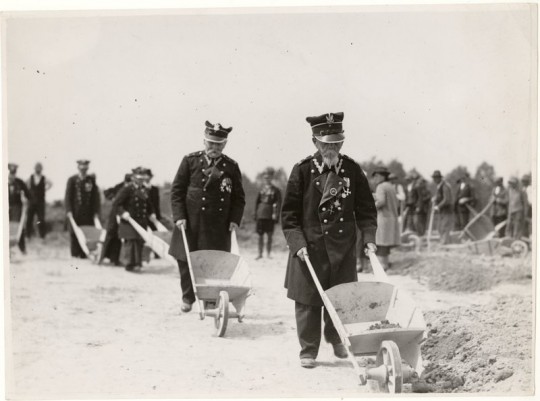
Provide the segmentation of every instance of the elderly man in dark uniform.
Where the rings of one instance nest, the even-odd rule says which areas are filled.
[[[362,231],[364,247],[376,251],[375,234],[377,227],[377,213],[373,197],[366,177],[359,165],[352,159],[339,153],[344,140],[342,125],[344,113],[331,113],[319,116],[306,118],[313,131],[312,141],[317,149],[316,153],[303,159],[293,167],[284,197],[281,217],[283,230],[290,251],[285,280],[288,298],[294,300],[298,336],[301,348],[300,355],[301,367],[314,368],[321,338],[321,309],[323,303],[305,263],[304,254],[309,256],[323,289],[344,283],[357,281],[356,262],[356,226]],[[324,337],[333,347],[335,355],[341,359],[347,356],[346,350],[326,310],[324,316]]]
[[[264,171],[263,176],[264,184],[257,196],[255,206],[256,231],[259,236],[259,240],[258,249],[259,253],[256,259],[260,259],[263,257],[264,239],[264,234],[267,235],[267,257],[271,259],[272,242],[274,229],[274,225],[278,220],[279,211],[281,210],[281,192],[276,186],[272,184],[272,179],[275,171],[270,167]]]
[[[127,271],[138,271],[142,266],[142,252],[144,241],[128,221],[130,217],[144,229],[148,227],[150,221],[156,222],[156,218],[153,205],[149,197],[149,190],[144,184],[146,169],[139,167],[133,169],[132,180],[129,184],[123,187],[115,198],[113,208],[121,219],[118,229],[118,235],[122,241],[122,245],[120,259]]]
[[[67,182],[65,197],[65,206],[68,217],[71,215],[78,225],[94,225],[94,218],[99,217],[100,207],[100,194],[96,183],[95,176],[88,174],[89,161],[83,159],[77,161],[79,173],[69,178]],[[70,239],[71,257],[85,258],[86,256],[81,248],[73,231],[70,225]]]
[[[8,187],[9,195],[8,199],[9,209],[9,222],[20,222],[23,215],[23,208],[24,202],[28,203],[30,200],[30,193],[23,180],[19,179],[16,175],[17,173],[18,165],[14,163],[8,163],[9,176],[8,177]],[[19,249],[23,254],[26,253],[25,231],[23,230],[18,245]]]
[[[181,311],[190,312],[195,299],[180,228],[183,227],[186,231],[189,251],[204,250],[220,250],[230,252],[231,244],[231,231],[237,229],[241,221],[245,205],[245,196],[242,184],[242,177],[238,164],[233,160],[222,153],[232,128],[225,128],[219,124],[214,125],[206,121],[204,144],[205,149],[187,155],[182,160],[171,187],[171,202],[173,218],[175,225],[171,241],[170,254],[177,259],[179,268],[183,302]]]

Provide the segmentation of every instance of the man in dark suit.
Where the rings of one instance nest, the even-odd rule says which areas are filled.
[[[473,188],[470,181],[470,177],[468,173],[465,173],[458,182],[455,204],[456,220],[455,227],[456,231],[462,231],[468,223],[470,216],[470,212],[469,207],[473,207],[475,203],[474,189]]]
[[[94,217],[99,217],[100,207],[100,196],[94,175],[88,175],[89,161],[84,159],[77,162],[79,173],[69,178],[67,182],[65,198],[65,205],[67,216],[71,215],[78,225],[94,225]],[[70,244],[72,257],[86,258],[86,256],[81,248],[73,231],[70,224]]]
[[[271,258],[272,243],[274,228],[274,224],[278,221],[278,217],[281,206],[281,192],[276,186],[272,184],[272,179],[275,171],[269,167],[264,171],[263,176],[264,184],[258,194],[256,199],[255,210],[256,230],[259,237],[259,242],[258,247],[259,253],[256,259],[260,259],[263,257],[264,239],[264,234],[267,234],[267,254],[268,258]]]
[[[366,177],[358,164],[352,159],[339,153],[344,139],[342,124],[344,113],[330,113],[322,116],[306,118],[312,128],[313,135],[312,140],[318,152],[302,160],[293,167],[284,197],[281,215],[283,230],[290,251],[285,282],[288,297],[295,301],[295,312],[298,336],[301,348],[300,355],[301,367],[314,368],[321,338],[321,309],[323,303],[305,262],[305,254],[309,256],[323,289],[344,283],[357,281],[356,262],[356,227],[362,231],[364,247],[376,251],[375,234],[377,227],[377,213],[373,197]],[[324,338],[333,345],[335,355],[341,359],[347,356],[346,350],[326,310],[324,316]]]
[[[28,237],[33,236],[33,229],[34,217],[37,218],[38,231],[41,238],[44,238],[46,233],[46,228],[45,215],[46,203],[45,199],[46,191],[52,187],[51,181],[46,177],[42,173],[43,168],[42,164],[39,162],[35,164],[34,172],[27,181],[27,186],[30,193],[30,201],[28,207],[28,212],[27,225],[26,229]]]
[[[230,252],[231,244],[231,231],[237,229],[241,221],[245,205],[245,196],[242,184],[242,177],[238,164],[232,159],[222,153],[232,128],[225,128],[219,124],[214,125],[206,120],[204,150],[191,153],[183,158],[171,187],[171,203],[173,218],[176,226],[173,231],[169,253],[177,259],[179,267],[183,302],[181,310],[189,313],[195,300],[187,262],[186,252],[179,227],[186,229],[189,251],[204,250],[220,250]]]

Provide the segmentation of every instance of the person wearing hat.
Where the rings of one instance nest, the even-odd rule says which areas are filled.
[[[375,198],[375,205],[377,209],[377,227],[376,236],[377,254],[380,258],[383,266],[386,269],[390,267],[389,256],[391,248],[400,245],[400,229],[398,217],[398,200],[394,187],[389,181],[390,173],[386,167],[381,166],[374,169],[372,176],[376,185]]]
[[[469,221],[470,215],[470,209],[468,208],[475,206],[475,192],[471,182],[469,173],[465,172],[461,177],[458,183],[458,187],[456,195],[455,206],[456,219],[455,228],[457,231],[461,231],[465,228]]]
[[[282,227],[290,251],[286,271],[285,286],[287,290],[287,297],[295,301],[295,315],[300,349],[300,363],[303,368],[315,368],[321,337],[321,309],[323,303],[305,262],[305,254],[309,257],[324,290],[339,284],[357,281],[356,262],[356,227],[363,231],[364,247],[376,252],[375,235],[377,228],[377,212],[367,178],[358,164],[351,158],[340,153],[345,138],[342,124],[344,113],[329,113],[319,116],[306,118],[312,129],[312,142],[318,151],[294,165],[290,175],[284,197],[281,215]],[[326,310],[324,314],[324,339],[333,346],[334,354],[339,358],[347,358],[347,352]]]
[[[138,271],[142,266],[142,252],[144,241],[129,221],[130,217],[144,229],[148,227],[150,221],[156,222],[156,217],[152,202],[150,201],[148,188],[144,187],[145,171],[142,167],[133,169],[132,181],[120,190],[114,202],[113,207],[116,211],[117,215],[120,219],[118,230],[118,235],[122,242],[120,257],[121,262],[127,271]]]
[[[100,196],[96,181],[95,176],[88,174],[89,164],[88,160],[82,159],[77,161],[78,170],[78,174],[71,176],[67,182],[65,196],[65,205],[67,217],[72,216],[77,225],[87,225],[94,226],[94,217],[99,218],[100,206]],[[72,257],[87,258],[84,252],[81,248],[70,224],[70,249]]]
[[[453,212],[452,191],[450,185],[443,178],[439,170],[435,170],[432,176],[434,182],[436,186],[436,190],[435,195],[432,200],[434,210],[439,213],[439,219],[438,230],[440,237],[440,243],[444,245],[449,243],[450,233],[452,229],[453,217]]]
[[[121,189],[129,185],[132,177],[132,172],[125,174],[122,182],[104,191],[105,198],[113,202],[108,218],[106,228],[106,234],[98,264],[102,264],[105,258],[109,259],[110,263],[116,266],[120,265],[121,240],[118,235],[118,230],[119,220],[115,206],[114,201]]]
[[[157,186],[152,185],[151,181],[153,177],[151,169],[147,168],[142,168],[143,174],[143,184],[148,190],[149,199],[153,206],[154,212],[158,221],[162,220],[161,219],[160,194],[159,189]],[[153,222],[149,222],[149,226],[152,230],[156,232],[157,228]]]
[[[519,187],[519,180],[515,177],[511,177],[508,181],[509,186],[508,189],[508,213],[506,229],[506,236],[516,239],[520,239],[524,233],[524,225],[526,212],[528,204],[526,192]]]
[[[260,259],[263,257],[264,239],[264,234],[267,234],[267,244],[266,248],[268,258],[271,258],[272,240],[274,229],[274,223],[278,221],[278,215],[281,208],[281,192],[276,186],[271,183],[274,175],[274,168],[268,167],[263,173],[262,178],[264,183],[256,198],[255,209],[256,230],[259,237],[258,249],[259,253],[256,259]]]
[[[245,197],[240,169],[237,162],[222,153],[232,128],[226,128],[219,124],[212,124],[206,120],[204,136],[204,150],[191,153],[184,157],[181,162],[171,187],[171,206],[175,227],[173,231],[169,253],[177,259],[180,275],[180,282],[182,290],[182,312],[189,312],[195,299],[186,256],[186,252],[180,230],[181,227],[185,229],[190,253],[197,250],[218,250],[231,252],[231,231],[238,229],[242,219],[245,205]]]
[[[507,220],[508,206],[508,192],[504,186],[502,177],[498,177],[495,182],[495,186],[492,191],[491,196],[490,202],[492,203],[491,211],[491,215],[492,221],[495,227],[499,226],[503,222]],[[497,231],[497,235],[500,237],[504,237],[504,226],[500,226]]]
[[[18,165],[14,163],[8,163],[8,169],[9,173],[8,178],[8,189],[9,219],[10,222],[20,222],[23,214],[23,208],[24,204],[28,204],[30,200],[30,193],[24,181],[17,177],[17,173]],[[26,253],[25,230],[24,228],[18,244],[19,249],[24,254]]]
[[[26,229],[26,233],[30,238],[33,234],[34,217],[37,219],[37,225],[40,238],[44,238],[46,233],[45,214],[45,208],[46,204],[45,197],[46,191],[52,187],[52,182],[42,174],[43,168],[42,163],[38,162],[35,165],[33,174],[28,179],[27,184],[30,194],[30,198],[28,206],[28,215]]]
[[[527,207],[526,207],[524,224],[523,235],[524,237],[529,238],[532,234],[532,193],[531,178],[531,174],[529,173],[524,175],[523,175],[521,179],[522,189],[525,193],[525,196],[527,200]]]

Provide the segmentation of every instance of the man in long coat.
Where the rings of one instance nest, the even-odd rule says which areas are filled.
[[[287,186],[281,213],[283,230],[290,251],[285,280],[288,298],[294,300],[298,336],[301,348],[300,355],[301,367],[314,368],[321,338],[321,309],[323,303],[305,262],[305,253],[309,256],[323,289],[344,283],[357,281],[356,262],[356,226],[363,232],[364,245],[375,251],[375,234],[377,227],[377,216],[374,202],[367,179],[360,167],[353,159],[339,153],[344,139],[342,125],[343,113],[331,113],[317,117],[307,117],[313,132],[313,142],[318,151],[302,160],[293,167]],[[326,310],[324,316],[324,338],[333,345],[335,355],[344,359],[347,355],[346,350]]]
[[[268,258],[271,258],[272,243],[274,230],[274,224],[278,221],[278,217],[281,206],[281,191],[271,182],[274,174],[274,168],[268,167],[263,174],[264,183],[257,196],[255,204],[255,209],[256,231],[259,237],[258,249],[259,253],[256,259],[260,259],[263,257],[264,239],[264,235],[266,232],[267,238],[266,250]]]
[[[452,229],[453,219],[453,208],[452,193],[450,185],[444,180],[440,171],[436,169],[432,176],[433,180],[436,185],[436,193],[432,200],[434,210],[439,213],[439,222],[438,229],[440,236],[440,243],[443,245],[449,243],[450,237],[450,233]]]
[[[469,173],[464,173],[461,179],[458,183],[455,205],[456,219],[456,231],[461,231],[465,228],[469,221],[470,217],[470,211],[469,207],[473,207],[475,203],[475,197],[474,190],[471,184]]]
[[[185,227],[190,252],[198,250],[220,250],[230,252],[231,244],[231,231],[237,229],[241,221],[245,205],[245,196],[242,184],[242,177],[238,164],[232,159],[222,153],[232,128],[225,128],[218,124],[214,125],[207,121],[204,140],[205,150],[191,153],[183,158],[171,187],[171,203],[173,218],[176,226],[173,231],[169,253],[176,258],[179,266],[183,305],[182,312],[189,312],[195,299],[180,228]]]
[[[394,187],[389,180],[390,171],[385,167],[377,167],[372,174],[376,182],[375,203],[377,210],[377,230],[376,235],[377,255],[381,258],[381,262],[385,268],[390,267],[389,258],[391,248],[399,246],[401,242],[400,238],[401,232],[398,217],[398,201]]]
[[[67,182],[65,198],[65,205],[67,216],[71,215],[75,221],[77,225],[94,225],[94,217],[99,217],[100,207],[100,196],[96,182],[95,176],[88,174],[89,160],[77,160],[79,173],[69,178]],[[86,256],[81,248],[70,224],[70,244],[72,257],[86,258]]]

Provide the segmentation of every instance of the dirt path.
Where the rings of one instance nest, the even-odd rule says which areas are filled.
[[[254,252],[244,252],[252,271],[255,294],[249,299],[244,324],[231,319],[225,339],[213,336],[213,320],[200,321],[196,313],[179,315],[180,295],[177,270],[157,260],[139,274],[126,273],[122,268],[96,266],[87,261],[70,260],[63,249],[52,254],[37,247],[39,251],[30,254],[23,261],[11,264],[12,340],[13,354],[7,357],[13,374],[7,381],[10,398],[151,397],[176,397],[339,396],[356,396],[369,389],[358,386],[353,371],[348,362],[335,359],[329,345],[323,343],[318,360],[320,365],[314,370],[300,369],[292,301],[286,298],[283,283],[286,253],[277,253],[273,260],[254,261]],[[470,305],[487,305],[494,300],[494,292],[475,294],[474,298],[438,291],[430,291],[412,277],[391,275],[391,280],[410,291],[420,305],[427,311]]]

